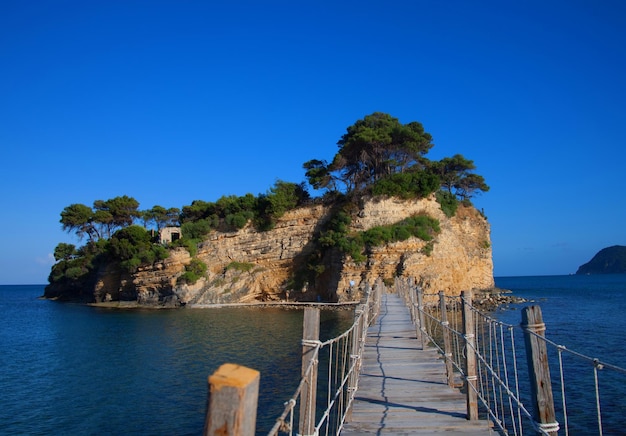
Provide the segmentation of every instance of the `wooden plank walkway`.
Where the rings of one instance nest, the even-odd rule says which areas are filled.
[[[341,435],[383,434],[390,435],[414,434],[477,435],[497,434],[490,428],[488,421],[466,421],[465,396],[457,389],[449,387],[446,382],[445,365],[434,348],[429,347],[423,348],[404,302],[395,294],[383,294],[378,322],[369,328],[363,356],[363,361],[358,388],[353,406],[351,422],[346,423]]]

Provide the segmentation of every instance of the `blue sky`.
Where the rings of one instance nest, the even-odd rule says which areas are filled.
[[[626,124],[626,3],[619,1],[323,1],[319,2],[97,1],[35,1],[0,1],[0,199],[1,203],[0,284],[46,283],[54,248],[58,242],[79,242],[60,228],[59,214],[66,205],[127,195],[135,197],[143,210],[154,206],[181,207],[197,199],[213,201],[225,194],[263,193],[277,180],[304,181],[303,162],[315,158],[331,160],[337,150],[336,143],[348,126],[373,111],[387,112],[404,123],[418,120],[433,137],[435,146],[427,157],[437,159],[459,153],[473,161],[492,189],[474,200],[491,222],[495,276],[570,274],[603,247],[626,244],[624,185],[624,128]]]

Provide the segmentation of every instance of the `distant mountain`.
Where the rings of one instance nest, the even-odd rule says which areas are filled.
[[[606,248],[601,250],[587,263],[579,267],[576,273],[580,275],[585,274],[613,274],[626,273],[626,246],[621,246],[618,245]]]

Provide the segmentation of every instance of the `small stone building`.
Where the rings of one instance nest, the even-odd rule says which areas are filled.
[[[164,228],[159,231],[159,241],[163,244],[167,244],[182,238],[181,227],[169,226]]]

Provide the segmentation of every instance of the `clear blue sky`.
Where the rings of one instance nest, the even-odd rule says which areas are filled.
[[[58,242],[79,242],[61,230],[59,213],[67,205],[126,195],[135,197],[143,210],[156,205],[179,208],[197,199],[213,201],[225,194],[263,193],[277,180],[304,181],[303,162],[313,158],[332,159],[337,150],[336,142],[350,124],[375,111],[387,112],[404,123],[419,120],[434,137],[431,160],[460,153],[473,161],[492,189],[475,200],[491,222],[495,276],[569,274],[603,247],[626,244],[626,202],[624,198],[626,103],[626,3],[622,1],[332,1],[310,2],[288,1],[0,1],[0,207],[0,284],[46,283],[53,250]]]

